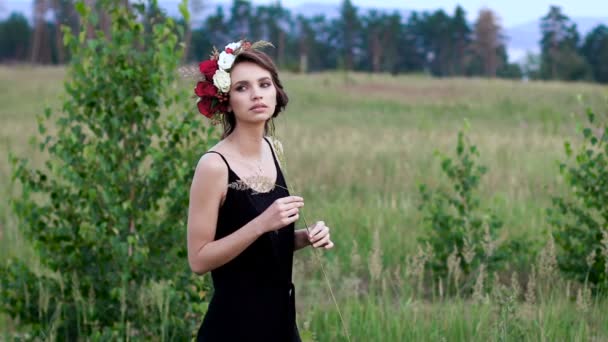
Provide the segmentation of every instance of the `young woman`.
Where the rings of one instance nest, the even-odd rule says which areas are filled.
[[[189,264],[193,272],[200,274],[211,272],[214,288],[213,296],[197,336],[198,341],[300,341],[295,318],[295,292],[292,280],[293,251],[307,246],[328,249],[333,247],[328,228],[321,220],[308,229],[293,229],[304,204],[302,197],[290,195],[272,143],[266,135],[271,122],[286,106],[288,98],[279,79],[275,65],[265,53],[251,48],[251,43],[230,43],[215,60],[200,66],[209,81],[212,75],[219,96],[215,95],[208,84],[198,84],[196,92],[201,98],[198,109],[207,116],[212,111],[209,103],[218,103],[204,97],[210,94],[219,98],[224,112],[214,113],[220,115],[224,130],[222,140],[202,156],[196,168],[190,191],[187,243]],[[266,179],[269,187],[260,186],[260,179]],[[229,73],[229,83],[224,76],[220,69]]]

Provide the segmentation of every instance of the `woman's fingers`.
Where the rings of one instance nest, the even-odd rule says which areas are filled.
[[[277,201],[279,201],[282,203],[286,203],[284,204],[295,202],[303,202],[303,198],[299,196],[286,196],[288,197],[281,198]]]
[[[329,227],[327,227],[323,221],[318,221],[311,228],[310,226],[308,237],[311,244],[314,248],[322,247],[328,249],[332,248],[334,245],[330,238]]]
[[[299,208],[304,206],[304,203],[302,202],[291,202],[293,203],[286,204],[282,207],[281,208],[281,209],[286,211],[291,210],[294,208]]]
[[[329,232],[329,228],[325,227],[325,229],[323,229],[316,235],[312,237],[310,237],[310,241],[313,245],[314,244],[324,239],[329,238],[330,234]]]
[[[326,228],[328,229],[323,221],[319,221],[310,229],[309,236],[311,238],[318,235],[320,233]]]
[[[289,217],[295,214],[299,213],[299,209],[300,208],[296,207],[285,211],[285,216],[288,217]]]
[[[299,213],[298,213],[294,214],[295,215],[289,217],[288,220],[289,220],[287,224],[290,224],[295,222],[298,221],[299,217]]]
[[[312,243],[314,243],[318,241],[328,234],[329,230],[329,229],[325,227],[326,228],[322,228],[315,232],[311,232],[311,233],[309,236],[309,241]]]
[[[328,234],[324,236],[324,237],[317,241],[318,242],[313,243],[313,247],[317,248],[329,243],[330,241],[330,235]]]

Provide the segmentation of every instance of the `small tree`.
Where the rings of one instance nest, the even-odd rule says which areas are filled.
[[[474,26],[475,39],[473,43],[473,49],[482,62],[484,73],[486,77],[496,77],[497,71],[501,66],[501,62],[499,54],[500,48],[503,46],[501,28],[498,17],[492,10],[486,8],[481,10],[480,10],[478,18]]]
[[[548,210],[549,219],[554,228],[553,236],[559,248],[557,257],[560,269],[570,276],[582,282],[587,282],[605,289],[608,285],[608,124],[605,118],[598,121],[594,112],[590,108],[587,112],[588,126],[582,130],[582,143],[572,162],[565,162],[560,164],[560,171],[565,179],[570,191],[569,196],[557,196],[553,198],[553,207]],[[565,142],[565,153],[569,159],[573,157],[573,151],[570,142]]]
[[[214,137],[214,130],[202,127],[187,103],[187,94],[177,90],[175,75],[183,52],[178,40],[183,31],[170,19],[153,17],[150,32],[139,18],[146,18],[146,5],[139,3],[131,6],[120,0],[103,0],[101,5],[106,9],[111,19],[109,36],[102,30],[95,31],[95,37],[88,39],[85,30],[76,35],[64,27],[65,40],[72,57],[65,86],[67,95],[62,112],[55,124],[58,134],[44,138],[39,147],[50,156],[43,169],[31,169],[26,159],[12,158],[15,179],[21,186],[21,195],[11,200],[23,235],[33,244],[45,269],[58,276],[54,277],[35,271],[26,260],[9,260],[3,263],[0,278],[0,308],[23,324],[36,336],[45,339],[54,336],[62,340],[80,340],[87,336],[94,339],[113,340],[139,338],[145,340],[152,338],[186,340],[200,321],[203,311],[195,302],[201,299],[186,261],[185,232],[189,184],[199,155]],[[98,22],[90,9],[80,2],[76,6],[85,28]],[[52,111],[48,108],[39,123],[41,135],[46,133]],[[180,8],[188,23],[187,6],[182,2]],[[156,1],[152,0],[149,7],[156,8]]]
[[[476,192],[482,176],[487,172],[487,168],[478,164],[479,150],[468,139],[463,132],[459,132],[455,159],[443,156],[441,166],[451,185],[451,189],[439,188],[430,190],[426,184],[420,185],[421,203],[419,209],[423,212],[426,231],[420,241],[427,246],[427,261],[434,278],[444,278],[449,286],[448,290],[470,290],[475,279],[468,276],[478,271],[482,265],[485,270],[495,271],[509,255],[511,249],[520,249],[525,242],[515,243],[514,241],[498,244],[497,236],[503,222],[494,214],[485,212],[480,208],[480,202]]]

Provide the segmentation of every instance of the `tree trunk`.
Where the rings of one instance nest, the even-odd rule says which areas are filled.
[[[300,57],[300,73],[307,73],[308,65],[308,56],[305,54],[301,54]]]
[[[88,23],[86,29],[86,35],[88,39],[91,39],[95,37],[95,29],[91,23]],[[85,0],[85,5],[93,10],[95,9],[95,5],[96,1],[94,0]],[[81,27],[83,26],[81,22]]]
[[[55,35],[55,46],[57,53],[57,63],[62,65],[65,61],[65,56],[63,44],[63,33],[61,29],[61,17],[57,14],[60,9],[61,4],[59,0],[53,0],[53,4],[55,15],[55,26],[56,30]]]
[[[191,48],[192,34],[191,24],[186,22],[185,26],[184,39],[185,48],[184,46],[184,54],[182,59],[182,63],[184,63],[188,61]]]
[[[372,68],[373,72],[380,72],[381,70],[382,48],[382,46],[377,32],[373,32],[372,35],[370,45],[372,56]]]
[[[278,58],[277,58],[279,66],[284,66],[285,44],[285,32],[281,29],[279,29],[279,34],[278,49]]]
[[[44,38],[45,34],[44,16],[46,12],[46,5],[45,0],[34,0],[33,7],[33,12],[34,30],[32,38],[30,62],[32,63],[36,63],[40,62],[41,48],[42,42]]]
[[[110,37],[111,31],[111,21],[108,12],[106,11],[102,8],[100,8],[98,13],[100,18],[100,29],[105,33],[106,37],[106,39],[110,40],[112,38]]]
[[[300,64],[299,69],[300,73],[307,73],[308,67],[308,54],[309,48],[307,44],[307,34],[301,31],[302,32],[300,35],[299,40]]]

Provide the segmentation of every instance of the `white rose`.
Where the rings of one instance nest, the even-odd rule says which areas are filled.
[[[224,51],[220,53],[218,63],[219,68],[226,70],[230,69],[235,59],[235,57],[233,54],[229,54]]]
[[[230,87],[231,83],[230,74],[222,69],[218,69],[215,73],[213,77],[213,81],[214,85],[218,88],[220,92],[227,93],[229,92]]]
[[[236,51],[241,45],[241,41],[237,42],[234,42],[229,44],[225,46],[225,49],[231,49],[232,51]]]

